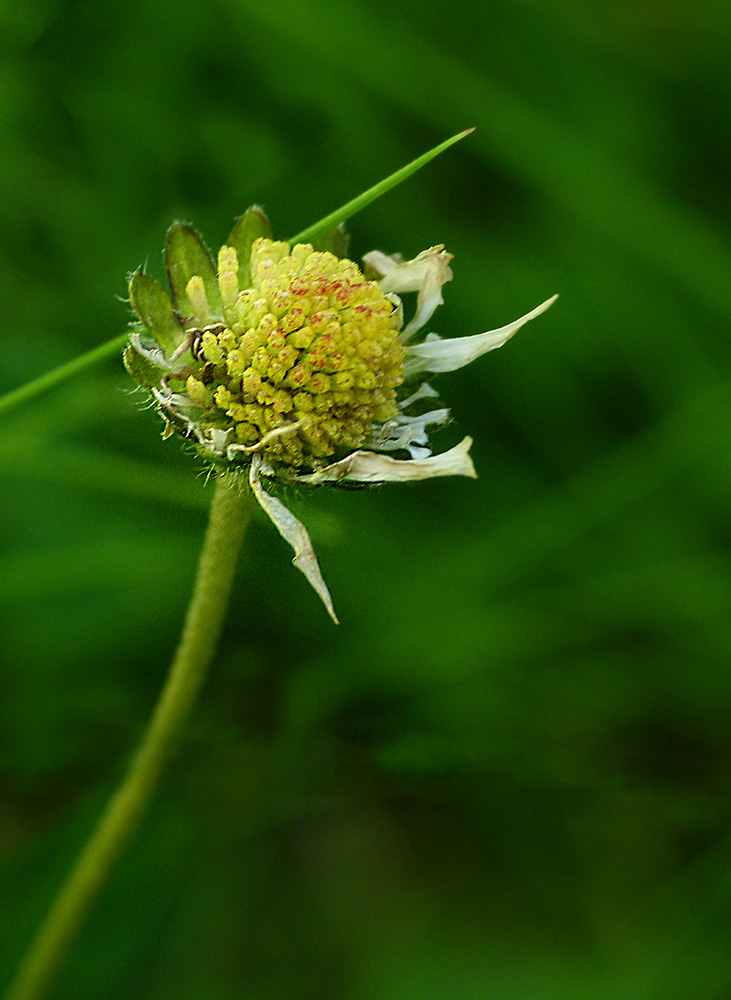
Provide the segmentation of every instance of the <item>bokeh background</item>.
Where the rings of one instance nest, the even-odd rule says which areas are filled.
[[[124,276],[143,262],[160,277],[163,236],[172,218],[191,220],[216,247],[249,203],[265,205],[281,238],[302,228],[448,136],[472,125],[475,133],[351,222],[353,256],[374,248],[411,255],[439,241],[455,254],[454,279],[432,327],[447,336],[499,327],[558,291],[559,302],[500,351],[438,381],[455,421],[440,437],[443,448],[471,433],[480,478],[351,492],[324,491],[288,498],[309,525],[343,625],[334,628],[270,525],[259,518],[249,537],[221,650],[201,704],[151,811],[80,938],[52,995],[59,1000],[404,1000],[602,1000],[721,1000],[731,995],[731,598],[729,569],[731,460],[729,380],[731,15],[726,0],[488,1],[366,0],[106,0],[18,0],[0,10],[0,390],[6,391],[121,332],[128,319]],[[130,755],[164,678],[191,583],[212,487],[175,440],[166,441],[117,361],[105,363],[1,421],[2,501],[0,571],[0,976],[10,973]]]

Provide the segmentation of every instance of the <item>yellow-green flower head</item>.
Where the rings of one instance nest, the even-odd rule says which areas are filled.
[[[364,256],[364,269],[345,257],[344,231],[331,231],[318,246],[276,242],[263,212],[254,206],[238,220],[216,261],[193,228],[176,222],[167,234],[166,263],[171,295],[151,277],[137,271],[130,279],[130,299],[138,318],[124,357],[128,370],[152,395],[166,423],[165,438],[175,431],[194,442],[201,454],[218,466],[247,469],[251,486],[259,502],[295,550],[295,560],[336,618],[305,527],[262,484],[262,480],[303,483],[408,481],[447,475],[476,475],[469,454],[470,437],[443,454],[431,455],[427,429],[446,423],[450,411],[433,403],[437,394],[425,380],[430,374],[453,370],[504,344],[523,324],[548,308],[554,298],[507,326],[475,336],[444,340],[431,333],[422,343],[409,343],[442,302],[441,287],[452,278],[451,255],[438,245],[405,262],[377,251]],[[405,325],[401,296],[413,291],[417,297],[413,318]]]
[[[204,365],[200,373],[187,378],[186,390],[202,411],[198,419],[208,426],[229,428],[231,441],[257,449],[263,457],[287,466],[314,468],[319,460],[363,446],[371,427],[396,415],[396,388],[403,380],[404,349],[399,342],[395,307],[375,281],[367,281],[353,261],[341,260],[329,252],[316,252],[310,244],[289,245],[261,237],[253,245],[250,261],[252,287],[239,291],[237,277],[238,261],[235,249],[226,245],[219,253],[218,279],[222,302],[220,319],[211,311],[202,282],[191,279],[187,293],[196,299],[199,323],[192,348],[195,359]],[[232,451],[234,457],[248,453]]]

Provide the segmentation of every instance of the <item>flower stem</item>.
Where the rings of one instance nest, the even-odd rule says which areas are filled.
[[[166,682],[138,752],[61,890],[6,995],[6,1000],[38,1000],[45,995],[53,977],[74,937],[78,932],[118,857],[135,830],[156,789],[177,735],[193,709],[216,649],[226,611],[237,560],[251,513],[251,494],[242,492],[220,476],[217,481],[197,576],[179,644]]]

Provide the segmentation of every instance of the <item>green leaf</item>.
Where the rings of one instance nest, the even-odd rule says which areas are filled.
[[[378,198],[408,178],[432,159],[475,130],[470,128],[452,137],[416,159],[319,221],[288,240],[290,244],[312,241],[314,237],[338,225],[348,219]]]
[[[170,297],[163,287],[153,278],[140,272],[134,272],[129,283],[129,290],[131,305],[160,348],[167,354],[172,353],[184,340],[184,332],[181,324],[174,312]]]
[[[165,372],[163,368],[156,365],[148,358],[138,353],[130,344],[123,353],[123,362],[126,369],[139,385],[149,389],[160,385]]]
[[[202,278],[209,304],[214,313],[221,314],[221,299],[217,279],[217,270],[211,253],[199,234],[189,224],[176,222],[169,228],[166,239],[165,258],[170,287],[177,307],[181,315],[190,316],[197,312],[189,299],[186,289],[191,278],[198,275]]]
[[[327,251],[332,253],[341,259],[347,255],[349,242],[349,235],[343,222],[336,226],[317,235],[311,241],[315,250],[320,251]]]
[[[269,221],[263,210],[258,206],[254,205],[247,209],[245,213],[237,219],[226,243],[236,250],[239,265],[238,276],[240,290],[251,286],[250,258],[252,245],[256,239],[264,237],[272,239],[272,229]]]

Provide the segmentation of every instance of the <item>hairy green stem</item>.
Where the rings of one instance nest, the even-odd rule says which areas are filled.
[[[6,995],[6,1000],[38,1000],[45,995],[55,973],[121,852],[133,834],[155,791],[180,729],[191,713],[217,646],[227,606],[237,560],[251,512],[251,494],[241,492],[221,477],[217,481],[198,571],[181,638],[167,680],[137,754],[61,890]]]

